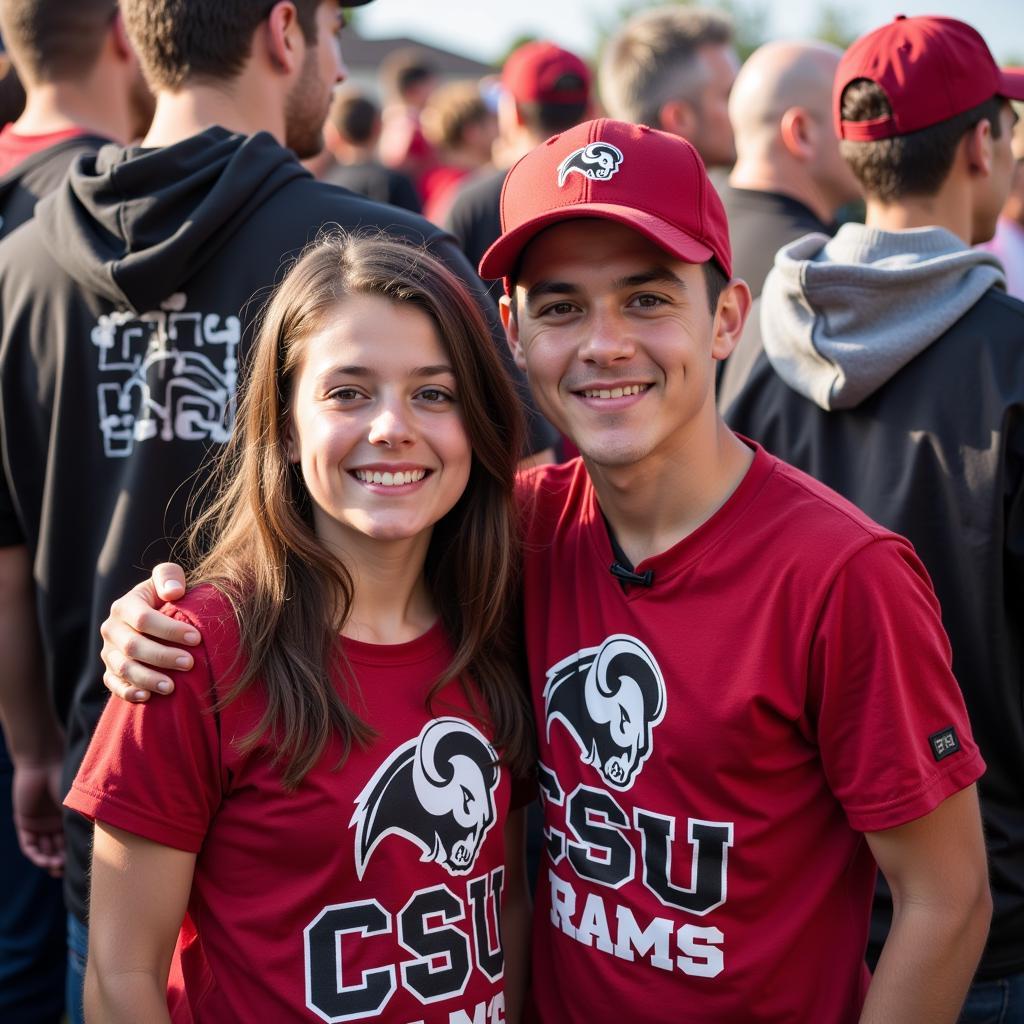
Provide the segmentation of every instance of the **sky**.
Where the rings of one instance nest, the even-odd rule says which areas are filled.
[[[419,0],[378,0],[358,12],[360,32],[371,38],[409,36],[488,62],[504,54],[515,37],[529,35],[548,38],[589,58],[595,54],[602,25],[613,25],[627,0]],[[898,14],[941,14],[967,21],[982,33],[998,61],[1024,63],[1024,3],[1020,0],[861,0],[854,4],[837,0],[829,6],[841,12],[844,21],[856,35],[879,26]],[[770,3],[765,0],[735,0],[740,9],[759,7],[767,12],[767,34],[769,38],[795,38],[812,34],[822,5],[816,0]]]

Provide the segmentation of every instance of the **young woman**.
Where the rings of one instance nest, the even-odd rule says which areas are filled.
[[[193,588],[173,612],[203,634],[193,669],[177,678],[174,698],[144,705],[110,701],[67,803],[96,821],[85,1008],[93,1021],[389,1021],[516,1020],[525,966],[527,901],[522,869],[522,785],[532,752],[527,697],[517,676],[512,605],[516,556],[512,493],[520,427],[515,399],[478,310],[459,282],[429,255],[388,239],[339,237],[319,241],[293,268],[270,303],[260,330],[234,437],[221,464],[221,488],[190,537]],[[177,942],[184,990],[168,995],[168,974]]]

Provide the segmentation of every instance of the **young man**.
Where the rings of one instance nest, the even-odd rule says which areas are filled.
[[[22,111],[0,130],[0,239],[32,217],[37,201],[58,186],[77,157],[92,154],[111,139],[123,143],[144,133],[152,113],[152,101],[114,0],[0,0],[0,26],[6,51],[24,89]],[[0,908],[0,1018],[13,1024],[57,1024],[63,1016],[66,916],[58,878],[63,862],[63,849],[50,842],[52,828],[59,828],[61,789],[53,764],[61,749],[56,708],[40,707],[41,722],[26,730],[23,719],[0,742],[0,870],[10,893]],[[13,525],[9,502],[0,519],[0,649],[10,653],[0,666],[0,718],[7,693],[28,683],[45,691],[37,649],[24,647],[22,638],[34,631],[35,611],[30,559],[21,529]],[[16,786],[8,746],[20,767]]]
[[[1022,709],[1024,578],[1024,304],[1005,295],[1002,269],[992,256],[970,246],[991,237],[1011,184],[1013,115],[1009,100],[1024,97],[1024,73],[1000,71],[980,35],[964,23],[944,18],[898,18],[859,40],[846,52],[834,79],[834,114],[841,150],[867,194],[866,224],[845,224],[833,240],[813,234],[782,249],[762,296],[762,319],[750,325],[725,370],[719,404],[730,424],[838,491],[879,522],[911,539],[933,579],[952,647],[954,667],[988,771],[980,786],[995,907],[991,934],[967,1007],[970,1021],[987,1019],[992,1001],[1010,1000],[1009,1020],[1024,1017],[1024,713]],[[872,955],[885,936],[889,902],[884,892],[876,903]]]
[[[678,137],[604,119],[575,127],[528,154],[509,173],[503,196],[503,234],[482,260],[481,273],[505,278],[509,294],[502,307],[510,344],[548,417],[579,446],[583,460],[523,474],[527,646],[539,741],[548,853],[535,910],[533,991],[542,1021],[737,1022],[954,1021],[984,940],[990,908],[974,782],[983,770],[954,679],[933,593],[910,544],[873,523],[834,493],[730,432],[714,409],[714,366],[737,342],[750,302],[745,283],[732,279],[724,210],[693,147]],[[107,623],[111,663],[134,686],[157,678],[124,658],[126,641],[143,659],[174,665],[132,629],[180,642],[184,631],[149,608],[162,584],[147,583],[116,607],[122,620]],[[876,861],[898,893],[898,918],[873,980],[862,962]]]
[[[119,8],[158,102],[153,122],[141,148],[106,147],[77,165],[68,182],[40,203],[34,220],[0,244],[0,424],[4,441],[0,536],[19,532],[32,564],[49,680],[68,742],[63,759],[57,725],[41,736],[46,692],[33,677],[13,679],[17,693],[0,696],[9,727],[62,761],[66,792],[103,707],[97,625],[112,599],[131,584],[142,561],[168,549],[180,532],[187,503],[211,451],[228,439],[235,411],[237,382],[245,369],[251,323],[283,266],[328,224],[388,231],[426,244],[458,272],[486,303],[479,280],[449,238],[420,218],[313,180],[296,159],[317,153],[332,90],[344,74],[337,39],[343,17],[336,0],[286,0],[264,5],[245,0],[123,0]],[[65,821],[68,843],[66,891],[75,968],[82,966],[91,827],[72,814]],[[58,843],[59,823],[47,822],[46,843]],[[547,448],[553,435],[543,426],[534,447]],[[38,776],[51,765],[23,765]],[[27,630],[20,640],[28,649],[36,638]]]

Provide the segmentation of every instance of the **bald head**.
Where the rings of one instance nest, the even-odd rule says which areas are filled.
[[[830,119],[832,83],[841,54],[841,50],[822,42],[779,41],[765,44],[753,53],[743,65],[734,83],[729,103],[729,114],[733,127],[738,152],[741,159],[745,149],[769,147],[778,133],[781,120],[789,108],[802,107],[815,117]]]

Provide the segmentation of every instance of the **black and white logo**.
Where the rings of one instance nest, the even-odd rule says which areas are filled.
[[[570,174],[575,172],[595,181],[607,181],[619,170],[624,158],[622,152],[615,146],[606,142],[594,142],[576,150],[565,158],[558,167],[558,186],[562,187]]]
[[[629,790],[653,749],[653,729],[664,717],[666,702],[665,683],[660,669],[651,652],[642,642],[628,635],[612,635],[598,647],[586,648],[560,661],[548,671],[544,692],[546,727],[549,738],[552,722],[560,719],[579,745],[583,762],[594,766],[608,785],[620,790]]]
[[[375,773],[356,800],[356,809],[349,824],[356,827],[355,850],[358,875],[362,878],[369,859],[380,842],[390,835],[397,835],[421,848],[423,861],[436,861],[454,876],[470,872],[486,836],[495,821],[494,793],[500,778],[497,753],[481,733],[465,721],[455,718],[438,718],[428,723],[416,738],[400,746]]]
[[[929,736],[929,741],[934,759],[939,762],[946,757],[960,750],[960,743],[954,728],[950,726]]]

